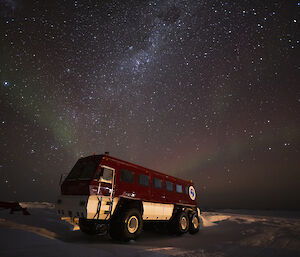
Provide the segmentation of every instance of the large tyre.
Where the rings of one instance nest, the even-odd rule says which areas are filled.
[[[125,241],[134,240],[139,236],[142,231],[143,223],[142,218],[140,212],[136,209],[132,209],[128,210],[125,210],[125,211],[121,213],[119,218],[115,220],[112,220],[110,228],[110,235],[113,239]]]
[[[178,213],[177,213],[170,225],[171,225],[171,232],[175,233],[173,234],[181,235],[185,233],[189,230],[189,218],[186,212],[182,211]]]
[[[189,233],[192,234],[198,233],[200,228],[202,227],[203,223],[202,219],[200,218],[202,217],[197,217],[199,216],[195,213],[191,215],[189,221],[190,219],[190,222]]]

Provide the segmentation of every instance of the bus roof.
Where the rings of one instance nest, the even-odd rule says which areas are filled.
[[[127,166],[131,166],[137,169],[143,170],[145,172],[150,172],[155,175],[160,176],[162,176],[171,180],[180,182],[185,184],[192,185],[194,184],[190,181],[189,181],[172,176],[167,174],[150,169],[133,163],[119,159],[115,157],[113,157],[107,154],[102,154],[100,155],[93,155],[94,157],[99,158],[106,160],[110,160]],[[93,156],[89,156],[87,157],[91,157]]]

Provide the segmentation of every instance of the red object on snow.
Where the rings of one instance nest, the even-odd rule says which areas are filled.
[[[22,206],[17,202],[0,202],[0,208],[9,209],[10,209],[10,214],[12,214],[16,211],[22,211],[23,213],[23,215],[30,215],[30,214],[27,210],[27,208],[20,207]]]

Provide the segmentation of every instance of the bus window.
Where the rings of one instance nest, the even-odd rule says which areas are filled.
[[[165,182],[166,188],[166,190],[169,191],[173,191],[173,183],[168,181]]]
[[[183,192],[182,189],[182,185],[180,185],[176,184],[176,192],[178,193],[182,193]]]
[[[148,175],[140,174],[139,175],[138,180],[140,185],[147,186],[149,186],[149,177]]]
[[[134,173],[132,171],[126,170],[121,170],[121,181],[130,183],[134,183]]]
[[[162,180],[157,178],[153,178],[153,187],[159,189],[163,188],[162,187]]]
[[[188,195],[189,194],[188,191],[188,187],[186,185],[185,190],[185,194]]]

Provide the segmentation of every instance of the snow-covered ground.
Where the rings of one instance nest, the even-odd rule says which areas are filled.
[[[204,228],[197,235],[186,234],[180,237],[167,235],[169,234],[153,231],[144,231],[138,240],[123,244],[110,241],[106,236],[89,236],[82,233],[75,227],[66,221],[61,221],[55,212],[53,204],[37,202],[39,203],[22,203],[22,207],[27,207],[31,215],[25,217],[20,211],[10,215],[8,210],[0,210],[0,257],[13,256],[62,256],[87,257],[100,256],[109,257],[126,256],[130,257],[139,256],[177,256],[221,257],[226,256],[239,257],[255,256],[259,257],[276,256],[286,256],[293,257],[300,256],[300,212],[272,212],[225,210],[221,212],[209,212],[203,213]]]

